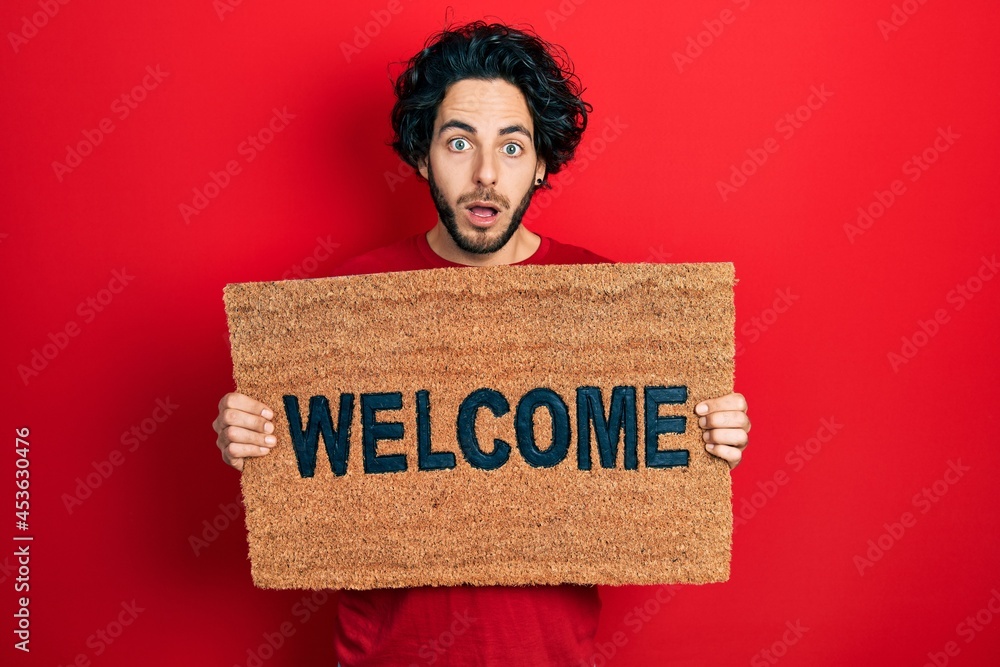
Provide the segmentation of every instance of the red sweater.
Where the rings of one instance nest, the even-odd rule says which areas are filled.
[[[538,666],[553,665],[578,667],[593,665],[594,641],[601,606],[596,586],[561,585],[516,587],[430,587],[340,592],[335,643],[340,664],[344,667],[477,666],[508,665]],[[424,232],[346,261],[333,275],[350,275],[464,266],[443,259],[431,250]],[[611,261],[590,251],[545,237],[534,254],[517,265],[606,263]]]

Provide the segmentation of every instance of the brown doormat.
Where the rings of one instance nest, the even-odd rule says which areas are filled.
[[[734,269],[731,263],[699,264],[613,264],[452,268],[333,278],[228,285],[224,292],[237,388],[273,408],[278,444],[269,456],[247,461],[242,477],[252,574],[258,587],[360,589],[430,585],[613,584],[706,583],[728,579],[732,524],[729,466],[706,452],[694,407],[699,401],[732,392],[734,368]]]

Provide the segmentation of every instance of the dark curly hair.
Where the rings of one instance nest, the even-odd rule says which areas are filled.
[[[530,29],[518,29],[498,23],[477,21],[452,29],[446,29],[428,39],[423,49],[408,61],[406,69],[396,79],[394,85],[397,100],[391,114],[394,136],[390,146],[412,168],[428,156],[437,110],[451,84],[464,79],[501,79],[519,88],[525,98],[534,123],[534,149],[547,166],[545,187],[549,187],[547,175],[557,173],[572,158],[584,132],[592,106],[580,98],[583,91],[563,48],[545,42]]]

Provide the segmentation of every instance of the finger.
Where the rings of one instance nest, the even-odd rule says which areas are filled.
[[[258,416],[262,416],[265,420],[269,420],[273,419],[274,415],[273,411],[266,405],[241,393],[235,392],[225,394],[220,401],[219,408],[220,414],[226,409],[234,409],[249,413]]]
[[[749,431],[750,422],[745,412],[737,411],[723,411],[721,412],[715,412],[699,418],[699,424],[703,429],[728,428],[735,428]]]
[[[235,456],[230,454],[228,450],[222,449],[222,460],[226,462],[226,464],[235,468],[241,472],[243,472],[243,465],[247,460],[241,456]]]
[[[252,445],[236,443],[232,443],[223,449],[224,458],[228,455],[229,459],[234,460],[238,458],[249,458],[266,456],[271,449]]]
[[[719,411],[737,411],[746,412],[748,408],[746,401],[743,395],[739,393],[731,393],[724,396],[703,401],[696,405],[695,412],[700,415],[704,415]]]
[[[231,427],[237,427],[265,434],[270,434],[274,432],[274,424],[263,417],[237,409],[230,408],[222,410],[218,418],[218,426],[217,433]]]
[[[239,457],[232,457],[224,448],[222,451],[222,457],[225,463],[230,466],[242,472],[244,468],[244,459]]]
[[[711,454],[728,462],[730,469],[735,468],[740,462],[742,458],[742,453],[740,449],[730,446],[710,443],[706,445],[706,449]]]
[[[711,429],[703,433],[703,440],[707,443],[711,443],[736,447],[742,449],[747,445],[748,439],[747,433],[742,429],[723,429]]]
[[[277,441],[274,435],[260,433],[239,427],[228,427],[221,432],[217,441],[220,447],[224,447],[230,444],[248,444],[260,447],[272,447],[276,445]]]

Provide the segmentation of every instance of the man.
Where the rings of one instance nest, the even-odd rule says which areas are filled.
[[[556,63],[554,48],[528,32],[478,22],[439,34],[409,62],[408,69],[398,78],[392,120],[395,133],[393,148],[427,180],[439,216],[436,225],[429,231],[363,255],[340,266],[339,275],[463,266],[595,263],[610,261],[589,251],[537,235],[519,224],[536,190],[571,159],[586,126],[589,105],[580,99],[580,90],[567,64]],[[593,643],[600,607],[596,586],[565,585],[525,587],[446,587],[340,592],[336,644],[340,662],[346,666],[431,664],[442,665],[591,665],[595,656]],[[223,397],[214,426],[224,461],[241,471],[247,458],[266,455],[276,443],[271,408],[243,394],[230,393]],[[736,466],[740,461],[750,427],[743,396],[733,393],[696,406],[708,451]]]

